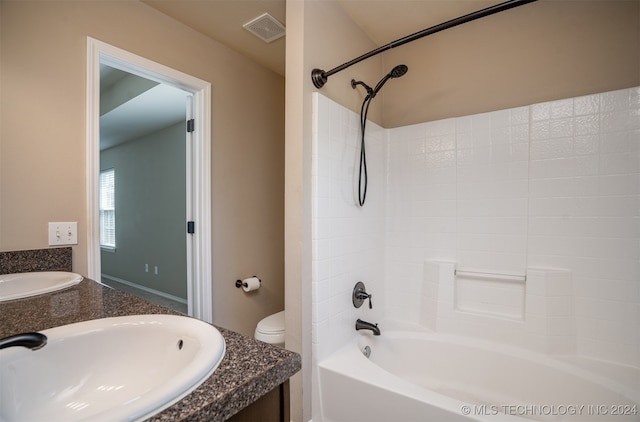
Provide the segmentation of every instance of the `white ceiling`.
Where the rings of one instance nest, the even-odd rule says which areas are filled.
[[[268,44],[245,30],[242,25],[266,12],[286,26],[285,0],[141,0],[146,4],[214,39],[283,76],[285,67],[285,37]],[[405,36],[446,21],[502,2],[494,0],[335,0],[341,5],[345,12],[378,46],[382,46]],[[327,70],[341,64],[327,63]]]
[[[140,89],[141,93],[131,98],[123,98],[111,107],[107,107],[107,111],[101,111],[100,122],[100,150],[104,150],[134,139],[153,133],[159,130],[186,120],[187,99],[191,94],[168,85],[152,83],[153,87],[148,89],[149,83]],[[143,79],[128,73],[105,65],[101,65],[100,73],[101,97],[114,90],[119,90],[118,85],[127,78]],[[134,90],[128,89],[126,94],[130,94]]]

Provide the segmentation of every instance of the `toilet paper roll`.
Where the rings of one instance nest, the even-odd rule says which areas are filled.
[[[242,282],[242,287],[245,292],[248,292],[256,290],[261,287],[260,286],[260,280],[256,277],[249,277],[251,278],[244,279]]]

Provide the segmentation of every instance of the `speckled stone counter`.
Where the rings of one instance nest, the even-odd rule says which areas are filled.
[[[72,271],[72,247],[58,247],[54,248],[14,251],[0,252],[0,274],[7,274],[34,271]]]
[[[288,379],[301,368],[301,357],[296,353],[258,341],[217,326],[226,341],[226,354],[220,365],[212,375],[191,394],[162,412],[152,417],[147,421],[224,421]],[[27,331],[38,331],[72,323],[101,318],[139,314],[178,314],[174,311],[102,285],[86,278],[76,286],[52,293],[25,299],[21,299],[0,303],[0,338]]]

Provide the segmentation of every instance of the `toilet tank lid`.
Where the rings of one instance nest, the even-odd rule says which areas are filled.
[[[273,314],[262,319],[258,324],[257,329],[262,332],[266,332],[270,333],[277,332],[284,332],[285,328],[285,311],[280,311],[280,312]]]

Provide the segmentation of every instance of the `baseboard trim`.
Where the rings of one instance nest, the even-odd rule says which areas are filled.
[[[182,304],[187,304],[187,300],[164,292],[143,286],[138,284],[121,278],[106,274],[102,273],[100,277],[109,279],[136,289],[142,290],[146,292],[172,300]]]

